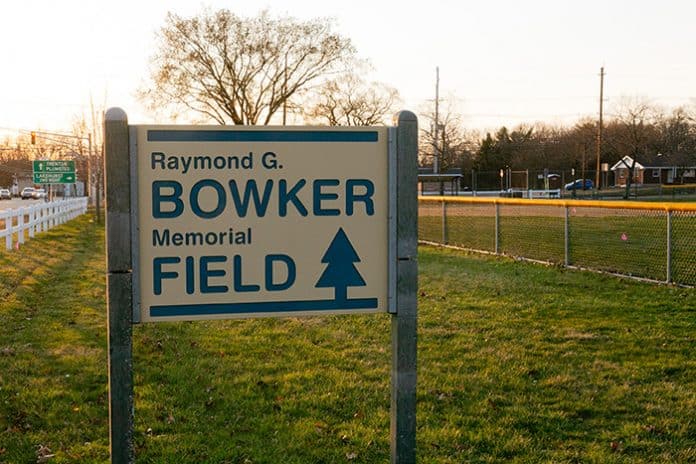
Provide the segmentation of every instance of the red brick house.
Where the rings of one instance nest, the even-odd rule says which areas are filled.
[[[610,168],[614,175],[614,186],[626,186],[629,169],[633,166],[632,184],[662,184],[666,185],[696,183],[696,155],[667,155],[657,154],[653,156],[640,156],[635,159],[629,156],[625,156]]]

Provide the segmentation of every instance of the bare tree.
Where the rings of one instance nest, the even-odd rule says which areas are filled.
[[[678,158],[684,158],[684,155],[696,155],[696,112],[690,112],[687,107],[682,106],[675,108],[669,116],[665,115],[659,118],[657,125],[661,136],[660,148],[666,155]]]
[[[71,142],[74,146],[71,157],[77,161],[80,171],[84,173],[85,186],[87,195],[96,206],[96,212],[98,219],[104,185],[103,174],[103,156],[104,152],[103,135],[103,119],[106,106],[105,102],[96,107],[91,96],[90,98],[90,111],[87,118],[84,113],[75,117],[73,124],[73,136]]]
[[[355,73],[347,73],[335,79],[328,80],[313,93],[314,100],[303,113],[304,119],[309,122],[325,123],[331,126],[364,126],[381,125],[385,123],[385,118],[391,116],[395,109],[396,103],[400,100],[398,91],[384,84],[376,82],[367,82]]]
[[[32,171],[29,145],[29,136],[24,137],[20,136],[13,140],[8,137],[5,138],[0,146],[0,186],[10,188],[18,175],[25,177],[30,176]]]
[[[627,170],[626,183],[626,190],[623,197],[628,199],[634,174],[639,156],[644,163],[650,155],[649,151],[655,151],[659,143],[659,136],[657,128],[657,122],[661,117],[661,111],[644,98],[628,98],[624,97],[620,101],[614,117],[607,127],[606,138],[609,148]],[[626,155],[630,157],[632,161],[630,164],[625,160]]]
[[[632,98],[624,97],[619,102],[614,115],[607,128],[607,142],[611,151],[620,158],[627,155],[634,158],[638,155],[647,154],[649,148],[655,145],[657,138],[656,122],[660,119],[661,111],[644,98]]]
[[[475,136],[466,132],[461,121],[461,114],[455,113],[450,104],[441,111],[438,116],[438,127],[435,131],[435,112],[432,104],[422,112],[424,116],[419,139],[420,146],[419,151],[419,162],[423,165],[431,165],[437,155],[439,159],[439,167],[443,172],[453,168],[469,167],[473,161],[473,153],[475,149]]]
[[[303,21],[290,17],[272,17],[265,11],[253,18],[242,18],[226,9],[215,11],[206,10],[197,16],[185,19],[170,12],[160,32],[161,39],[157,52],[152,58],[151,83],[140,93],[152,109],[170,111],[175,115],[181,110],[196,113],[204,118],[222,124],[267,124],[288,99],[320,77],[343,69],[346,62],[354,57],[355,52],[350,40],[332,31],[331,21],[324,19]]]

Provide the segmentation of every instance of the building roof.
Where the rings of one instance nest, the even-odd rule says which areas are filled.
[[[611,171],[615,171],[619,169],[631,169],[629,168],[638,169],[644,169],[645,167],[628,155],[627,155],[622,158],[610,168]]]
[[[463,177],[461,168],[455,168],[449,169],[443,172],[435,173],[431,167],[418,168],[418,181],[423,182],[431,181],[435,182],[446,181],[452,181]]]
[[[418,174],[418,181],[435,181],[433,182],[442,181],[450,181],[458,179],[464,176],[461,174],[450,174],[446,173],[434,174]]]
[[[648,169],[682,168],[691,169],[696,168],[696,154],[691,155],[685,154],[674,155],[657,153],[653,155],[643,155],[635,156],[636,159],[641,161],[636,161],[635,168],[639,170]],[[635,159],[629,156],[625,156],[609,169],[615,171],[619,169],[628,169],[632,164]]]

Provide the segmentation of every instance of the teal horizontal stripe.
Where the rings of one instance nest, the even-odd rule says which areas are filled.
[[[334,310],[375,309],[379,306],[377,298],[365,298],[361,299],[348,299],[343,301],[331,300],[310,300],[270,302],[225,303],[215,304],[156,305],[150,307],[150,317],[182,316],[217,315],[232,314],[244,314],[311,311]]]
[[[272,130],[249,131],[237,130],[147,130],[147,140],[151,142],[378,142],[378,131],[312,131],[302,130],[294,131]]]

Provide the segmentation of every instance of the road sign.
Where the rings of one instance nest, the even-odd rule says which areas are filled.
[[[75,173],[49,173],[33,172],[33,180],[34,184],[48,184],[71,183],[75,183],[76,179]]]
[[[387,311],[388,300],[389,182],[387,128],[224,128],[208,126],[137,126],[137,252],[135,305],[142,321],[181,320]]]
[[[75,183],[76,179],[75,170],[75,162],[72,160],[35,160],[33,163],[33,183],[38,184]]]

